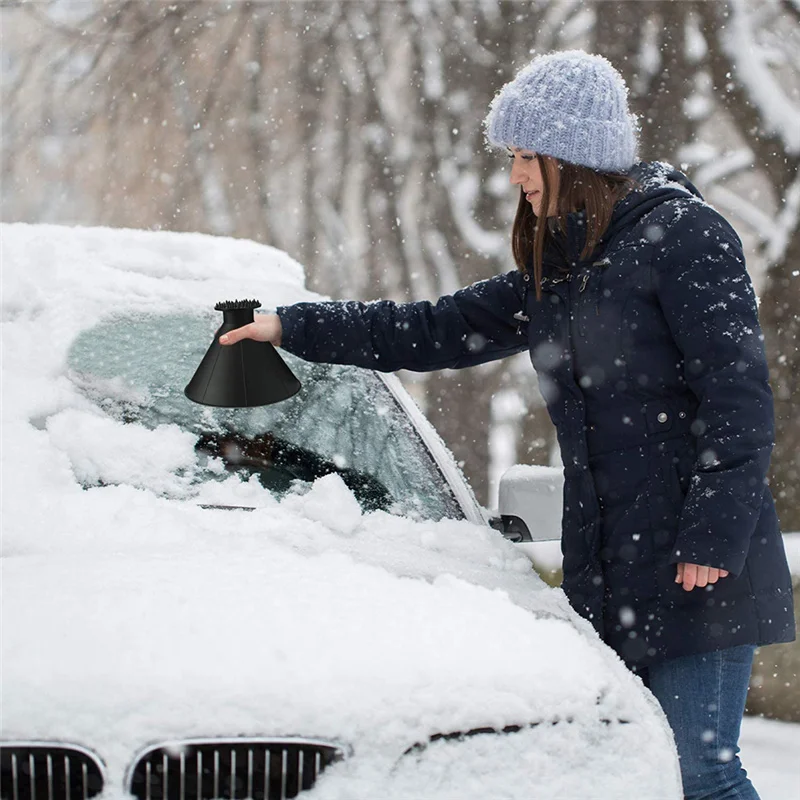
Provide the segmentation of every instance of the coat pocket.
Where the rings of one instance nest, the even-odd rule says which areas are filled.
[[[694,456],[681,453],[671,454],[668,472],[671,495],[673,500],[681,510],[688,493],[694,468]]]
[[[691,467],[686,465],[691,463],[691,459],[677,451],[662,453],[651,467],[651,490],[648,498],[650,521],[655,550],[659,557],[671,553],[674,546],[680,524],[680,520],[690,481]]]
[[[608,511],[604,521],[604,534],[600,555],[607,596],[613,596],[613,605],[639,604],[657,596],[654,570],[656,553],[650,521],[648,492],[646,487],[637,496],[635,500],[623,509]]]
[[[612,606],[630,606],[635,608],[659,596],[655,575],[656,557],[651,530],[643,530],[617,536],[602,548],[601,555],[606,595],[611,601]]]

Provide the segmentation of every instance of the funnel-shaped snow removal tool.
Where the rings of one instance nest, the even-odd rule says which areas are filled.
[[[218,340],[221,335],[254,321],[254,310],[262,305],[256,300],[236,300],[217,303],[214,310],[223,311],[223,324],[215,333],[214,340],[185,390],[186,397],[197,403],[212,406],[233,408],[261,406],[280,402],[299,392],[301,384],[270,343],[245,339],[232,345],[221,345]]]

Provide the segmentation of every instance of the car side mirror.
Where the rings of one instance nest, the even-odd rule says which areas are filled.
[[[499,492],[498,515],[490,520],[490,525],[501,532],[505,537],[514,542],[558,541],[561,537],[561,524],[563,505],[563,473],[560,468],[525,465],[517,465],[505,471],[500,481]]]

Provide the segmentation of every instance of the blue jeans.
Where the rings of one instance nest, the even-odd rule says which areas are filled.
[[[744,645],[712,652],[673,659],[649,667],[642,676],[646,684],[659,701],[673,730],[680,759],[680,767],[686,800],[758,800],[758,796],[738,758],[738,741],[755,647]]]

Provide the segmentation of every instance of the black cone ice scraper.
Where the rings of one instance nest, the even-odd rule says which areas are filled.
[[[256,300],[218,302],[214,309],[223,312],[223,324],[215,333],[214,340],[185,390],[186,397],[197,403],[212,406],[233,408],[261,406],[279,402],[295,395],[302,385],[270,343],[245,339],[232,345],[222,346],[218,338],[225,333],[254,321],[254,310],[262,305]]]

